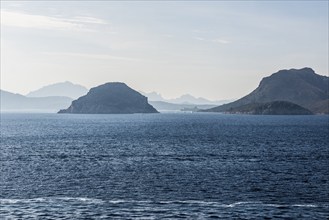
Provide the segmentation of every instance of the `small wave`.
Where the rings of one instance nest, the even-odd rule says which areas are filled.
[[[257,206],[278,207],[276,208],[283,207],[304,207],[315,208],[320,206],[316,204],[277,204],[265,203],[258,201],[240,201],[232,203],[227,204],[215,201],[186,200],[167,200],[163,201],[145,200],[125,200],[123,199],[105,200],[95,198],[79,197],[44,197],[42,198],[20,199],[0,199],[0,204],[5,205],[5,204],[28,203],[45,203],[68,202],[77,202],[95,204],[105,203],[116,204],[133,204],[131,203],[138,204],[154,204],[173,205],[177,205],[194,204],[202,206],[210,206],[226,208],[232,208],[240,206]],[[324,206],[329,206],[329,204],[325,204]]]
[[[228,204],[224,204],[221,206],[226,207],[233,207],[247,205],[264,205],[260,202],[236,202],[234,203]]]
[[[153,201],[149,200],[127,200],[120,199],[116,200],[110,200],[106,201],[106,202],[114,204],[129,203],[153,203]]]
[[[320,205],[314,204],[278,204],[264,203],[260,201],[241,201],[227,204],[219,202],[213,201],[209,201],[189,200],[176,200],[172,201],[159,201],[156,203],[165,204],[195,204],[205,206],[213,206],[227,208],[232,208],[240,206],[254,206],[273,207],[279,208],[282,207],[309,207],[313,208],[320,207]],[[322,206],[329,206],[329,204],[326,204]]]
[[[44,202],[46,201],[45,198],[34,198],[32,199],[0,199],[0,203],[3,204],[3,203],[8,204],[22,203],[33,202]]]
[[[233,207],[246,205],[253,206],[262,206],[275,207],[279,208],[286,207],[310,207],[314,208],[319,207],[319,205],[313,204],[272,204],[260,202],[237,202],[230,204],[226,205],[226,207]]]
[[[101,199],[92,198],[78,197],[48,197],[51,199],[56,200],[73,201],[85,202],[90,203],[101,203],[105,202]]]
[[[312,208],[318,207],[318,205],[312,204],[295,204],[291,206],[298,207],[314,207]]]
[[[251,216],[255,215],[255,210],[259,211],[262,215],[271,217],[273,211],[281,210],[278,215],[286,216],[287,214],[293,216],[297,213],[305,213],[308,215],[317,215],[321,218],[324,214],[323,210],[327,210],[329,203],[321,204],[271,204],[258,201],[241,201],[230,203],[225,203],[217,201],[183,200],[155,201],[157,200],[136,200],[114,199],[103,200],[101,199],[81,197],[47,197],[45,198],[21,199],[0,199],[0,216],[4,216],[7,219],[45,219],[43,218],[55,219],[59,218],[64,219],[76,219],[85,215],[86,218],[123,219],[133,219],[137,218],[144,219],[171,218],[169,219],[184,218],[192,219],[199,218],[224,218],[229,219],[234,217],[233,213],[239,212],[246,216]]]
[[[157,201],[157,203],[164,204],[191,204],[208,205],[213,205],[218,203],[216,202],[207,201],[193,200],[175,200],[169,201],[171,200],[167,201],[169,200],[165,201]]]
[[[22,199],[0,199],[0,203],[2,204],[6,204],[25,203],[39,203],[48,202],[67,201],[76,201],[90,203],[101,203],[104,201],[100,199],[91,198],[77,197],[42,197],[44,198],[40,198]]]
[[[315,208],[320,206],[319,205],[313,204],[278,204],[264,203],[260,201],[241,201],[228,204],[223,203],[214,201],[210,201],[190,200],[168,200],[162,201],[142,200],[109,200],[105,202],[116,204],[123,203],[133,203],[140,204],[138,203],[155,204],[174,205],[194,204],[202,206],[211,206],[227,208],[233,208],[239,206],[253,206],[284,207],[311,207]]]

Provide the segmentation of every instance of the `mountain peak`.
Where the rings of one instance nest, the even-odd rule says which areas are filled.
[[[99,86],[112,86],[121,87],[125,87],[129,88],[125,83],[121,82],[110,82],[106,83]]]
[[[195,97],[189,94],[184,94],[179,97],[183,98],[195,98]]]
[[[105,92],[110,92],[127,91],[134,91],[124,83],[122,82],[109,82],[104,84],[103,84],[93,88],[91,88],[88,94],[90,93],[94,93],[94,92],[98,93]]]
[[[300,71],[306,72],[304,71],[315,73],[315,72],[312,68],[308,67],[305,67],[300,69],[299,70]],[[294,69],[292,70],[296,70],[299,71],[297,70],[299,69]]]
[[[73,84],[73,83],[69,81],[64,81],[66,82],[53,83],[55,84],[48,85],[36,90],[31,92],[27,94],[27,97],[39,97],[58,96],[66,96],[74,99],[79,97],[87,93],[88,92],[87,88],[77,84]]]
[[[288,70],[279,70],[282,71],[297,72],[297,73],[304,72],[315,73],[315,72],[312,68],[308,67],[305,67],[300,69],[292,68]]]
[[[294,68],[290,69],[286,69],[280,70],[277,72],[272,74],[272,75],[281,74],[295,74],[300,75],[311,74],[313,74],[311,75],[316,74],[314,70],[312,68],[308,67],[303,67],[305,68],[297,69]]]
[[[61,84],[73,85],[77,85],[79,84],[75,84],[69,81],[63,81],[65,82],[60,82],[56,84]],[[53,83],[55,84],[57,83]]]

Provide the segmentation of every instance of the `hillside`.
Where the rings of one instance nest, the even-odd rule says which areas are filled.
[[[231,108],[235,108],[241,106],[253,103],[263,103],[277,101],[285,101],[294,103],[310,110],[315,113],[328,113],[329,105],[328,101],[329,97],[329,77],[316,74],[311,68],[305,68],[301,69],[280,70],[268,77],[263,78],[257,88],[253,92],[234,102],[226,104],[206,110],[209,112],[223,112],[227,111]]]
[[[312,113],[311,111],[291,102],[281,101],[273,101],[275,102],[259,103],[253,103],[245,105],[240,106],[235,108],[231,108],[225,113],[238,114],[242,114],[263,115],[311,115]]]

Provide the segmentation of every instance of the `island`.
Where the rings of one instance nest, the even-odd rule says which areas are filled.
[[[57,113],[64,113],[87,114],[122,114],[145,113],[159,113],[153,106],[148,103],[147,97],[143,96],[138,92],[129,87],[125,83],[119,82],[110,82],[90,89],[90,91],[85,95],[81,97],[76,100],[72,101],[71,105],[66,109],[62,109]]]

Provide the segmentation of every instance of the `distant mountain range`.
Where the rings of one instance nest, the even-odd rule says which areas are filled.
[[[66,108],[70,105],[72,100],[87,94],[88,90],[86,87],[66,81],[67,82],[61,82],[45,86],[29,93],[25,96],[4,91],[1,94],[1,111],[47,111],[56,112],[60,109]],[[205,109],[214,107],[220,104],[226,103],[230,101],[212,101],[202,98],[196,98],[190,95],[184,95],[175,99],[164,99],[159,93],[153,92],[149,93],[139,92],[146,96],[152,105],[158,110],[162,111],[171,110],[178,111],[185,108],[192,108],[197,107],[200,109]]]
[[[208,112],[229,112],[239,107],[256,103],[264,103],[278,101],[284,101],[293,103],[299,105],[304,108],[308,109],[314,113],[327,114],[329,113],[329,77],[316,74],[311,68],[304,68],[302,69],[281,70],[268,77],[263,78],[257,88],[253,92],[236,101],[213,108],[206,110]]]
[[[186,94],[174,99],[167,99],[163,98],[161,94],[156,92],[144,93],[146,92],[140,92],[147,97],[148,97],[149,101],[157,101],[169,103],[173,104],[188,105],[218,105],[227,103],[231,101],[233,100],[222,100],[212,101],[201,97],[197,98],[189,94]]]
[[[88,93],[88,89],[83,86],[66,81],[67,82],[62,82],[53,84],[46,86],[43,87],[37,90],[31,92],[26,95],[28,97],[39,97],[58,96],[64,96],[69,97],[73,99],[75,99],[84,95]]]
[[[161,101],[149,101],[150,104],[158,110],[161,111],[180,111],[184,109],[192,109],[196,107],[196,108],[201,109],[207,109],[215,107],[217,105],[203,104],[205,105],[187,104],[178,104]]]
[[[0,90],[1,111],[27,111],[52,112],[56,112],[60,109],[69,106],[72,101],[72,99],[68,97],[55,96],[43,97],[27,97],[22,95]]]
[[[160,94],[155,92],[147,93],[139,92],[148,97],[149,102],[159,111],[168,110],[197,109],[209,112],[225,112],[232,113],[244,110],[251,112],[260,112],[254,108],[262,109],[275,106],[281,109],[285,106],[292,110],[292,105],[285,103],[273,103],[271,102],[281,101],[293,103],[309,110],[317,114],[329,114],[329,77],[318,75],[310,68],[299,69],[281,70],[268,77],[263,78],[257,88],[249,94],[229,104],[229,100],[219,101],[212,101],[202,98],[197,98],[187,94],[175,99],[165,99]],[[27,96],[12,93],[5,91],[1,91],[1,111],[47,111],[56,112],[60,109],[66,108],[70,106],[72,100],[87,94],[88,89],[80,85],[77,85],[70,82],[62,82],[43,87],[35,91],[30,92]],[[296,112],[298,108],[293,109]],[[268,113],[271,109],[266,110]]]
[[[196,107],[196,108],[201,109],[208,109],[231,101],[233,100],[227,100],[211,101],[201,97],[197,98],[191,95],[187,94],[186,94],[174,99],[167,99],[163,98],[161,94],[156,92],[144,93],[146,92],[139,92],[148,97],[149,102],[158,110],[161,111],[179,111],[183,109],[192,109]]]
[[[7,91],[1,90],[1,111],[21,111],[28,112],[26,111],[39,112],[56,112],[60,109],[67,107],[71,104],[72,100],[86,94],[88,91],[88,89],[80,85],[74,84],[67,81],[65,82],[56,83],[51,85],[45,86],[37,90],[33,91],[29,93],[25,96],[20,94],[15,94]]]

